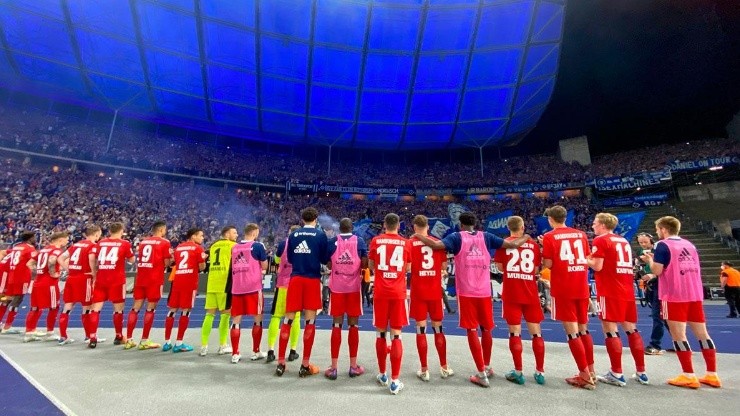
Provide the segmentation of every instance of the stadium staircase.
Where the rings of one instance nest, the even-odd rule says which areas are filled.
[[[679,217],[682,222],[682,228],[680,235],[693,243],[697,248],[700,256],[702,279],[704,284],[710,286],[719,286],[719,280],[720,264],[724,259],[740,265],[740,255],[735,251],[725,245],[712,234],[696,226],[693,220],[689,220]],[[662,216],[677,216],[672,205],[664,205],[662,206],[645,208],[646,214],[637,232],[645,232],[655,236],[654,222]],[[611,209],[611,213],[624,212],[632,212],[640,209]],[[633,250],[637,250],[639,246],[635,238],[631,243]]]

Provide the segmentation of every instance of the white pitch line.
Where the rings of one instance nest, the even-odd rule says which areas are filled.
[[[27,372],[18,364],[7,355],[4,351],[0,349],[0,356],[6,361],[32,385],[38,390],[51,402],[66,415],[71,416],[76,416],[76,413],[70,409],[32,376]]]

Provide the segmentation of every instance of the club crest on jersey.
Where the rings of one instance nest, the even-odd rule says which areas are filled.
[[[353,258],[352,257],[348,250],[345,250],[339,257],[336,262],[338,264],[343,264],[350,265],[354,264]]]
[[[311,254],[311,251],[305,239],[294,249],[294,253],[299,254]]]

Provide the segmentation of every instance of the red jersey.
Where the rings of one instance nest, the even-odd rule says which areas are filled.
[[[206,255],[203,247],[193,242],[188,241],[178,245],[174,251],[175,273],[175,281],[179,289],[192,290],[197,290],[199,274],[199,265],[205,263]]]
[[[8,281],[8,277],[10,273],[10,261],[12,257],[12,253],[8,250],[7,254],[0,259],[0,288],[2,287],[4,282],[6,285]],[[0,289],[1,294],[3,289]]]
[[[138,255],[136,285],[146,286],[150,285],[161,285],[164,283],[165,261],[172,258],[171,245],[169,241],[163,238],[151,236],[146,238],[139,243],[137,250]]]
[[[541,259],[540,248],[536,241],[530,239],[517,249],[497,249],[494,258],[494,262],[502,264],[503,280],[503,287],[501,297],[503,301],[515,304],[535,304],[540,302],[536,276],[538,269],[541,265]],[[516,239],[515,237],[507,237],[505,241],[512,241]]]
[[[75,243],[68,248],[69,260],[68,269],[70,278],[83,277],[90,277],[91,273],[90,261],[89,254],[95,254],[97,245],[89,240],[85,239]]]
[[[8,282],[18,285],[16,284],[30,283],[32,271],[27,265],[30,260],[36,258],[37,252],[33,246],[25,243],[20,243],[11,249],[10,254],[12,254],[9,268],[10,272]]]
[[[437,300],[441,298],[442,265],[447,261],[446,250],[434,250],[430,247],[426,245],[421,241],[413,237],[407,241],[406,250],[409,254],[409,260],[411,267],[411,298],[421,300]],[[428,236],[431,240],[438,241],[434,236]]]
[[[590,297],[588,282],[588,275],[587,256],[591,253],[585,232],[568,227],[561,227],[550,231],[543,236],[543,247],[542,258],[552,260],[551,275],[551,296],[566,299],[586,299]]]
[[[388,299],[406,299],[406,290],[405,267],[409,260],[409,253],[406,247],[406,239],[397,234],[382,234],[373,238],[370,245],[368,259],[374,262],[375,270],[375,275],[374,294],[377,298]]]
[[[625,238],[616,234],[609,233],[595,237],[593,241],[592,256],[596,258],[603,258],[603,266],[601,271],[595,271],[594,275],[596,282],[597,295],[625,300],[635,300],[633,281],[634,281],[632,256],[630,244]]]
[[[58,263],[54,265],[55,270],[53,274],[51,272],[49,262],[51,258],[61,256],[63,250],[52,245],[49,245],[38,252],[36,260],[36,279],[34,283],[34,288],[42,285],[47,286],[57,285],[60,272]]]
[[[134,256],[130,242],[122,239],[116,239],[106,238],[99,241],[92,251],[97,255],[98,270],[96,278],[96,281],[112,285],[125,284],[126,280],[125,269],[125,264],[126,260]]]

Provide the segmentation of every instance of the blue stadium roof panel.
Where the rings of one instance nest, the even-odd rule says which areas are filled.
[[[0,0],[0,86],[26,89],[161,122],[254,139],[287,143],[313,143],[360,148],[409,149],[496,145],[518,140],[535,126],[552,96],[557,74],[564,19],[565,0],[173,0],[94,1],[90,0]]]

